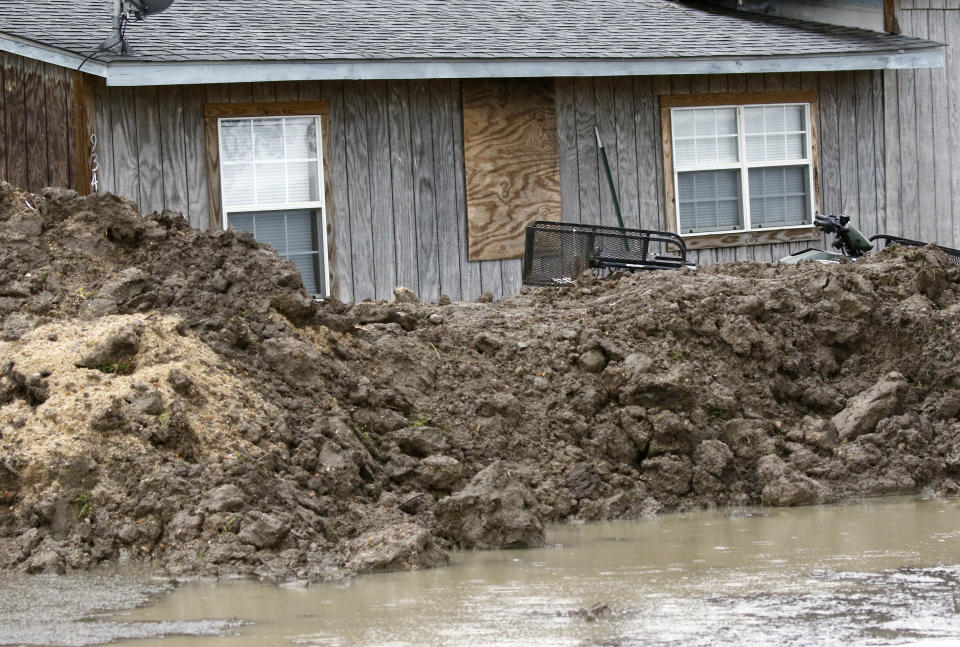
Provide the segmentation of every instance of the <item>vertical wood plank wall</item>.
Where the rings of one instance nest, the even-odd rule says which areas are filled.
[[[447,295],[454,300],[470,300],[487,291],[498,297],[520,290],[520,260],[468,262],[460,83],[450,80],[376,82],[311,82],[129,88],[102,88],[97,98],[97,132],[103,151],[101,176],[102,188],[134,199],[144,213],[165,208],[183,212],[193,226],[204,228],[217,221],[208,212],[202,109],[205,102],[327,100],[331,107],[328,141],[331,159],[324,161],[330,170],[334,205],[327,205],[333,214],[334,282],[341,300],[390,299],[396,284],[408,286],[428,301]]]
[[[380,82],[316,82],[103,89],[97,101],[103,187],[135,199],[144,212],[166,208],[182,211],[194,226],[203,227],[218,220],[208,215],[201,108],[205,102],[326,99],[330,104],[329,146],[333,204],[334,284],[341,300],[390,299],[395,282],[407,286],[429,301],[445,294],[455,300],[470,300],[487,291],[498,297],[519,291],[522,260],[469,262],[467,252],[461,91],[457,80],[401,81]],[[594,125],[601,129],[627,227],[663,228],[664,198],[658,96],[668,94],[813,89],[819,93],[820,191],[822,211],[849,213],[868,235],[890,228],[884,206],[884,101],[882,72],[862,72],[709,76],[556,79],[558,134],[563,217],[567,221],[615,225],[616,218],[597,152]],[[808,245],[796,243],[695,251],[698,263],[775,259]]]
[[[886,177],[886,220],[882,227],[888,233],[957,248],[960,244],[960,51],[960,0],[898,0],[896,15],[902,34],[947,43],[945,68],[933,69],[886,71],[884,75],[884,122],[886,146],[883,158]]]
[[[34,192],[48,186],[72,186],[75,177],[77,144],[74,123],[74,73],[67,69],[0,51],[0,179]]]
[[[824,212],[848,212],[869,236],[877,232],[877,191],[883,184],[883,168],[875,154],[883,149],[881,74],[875,71],[831,73],[558,79],[557,90],[561,176],[564,193],[564,220],[616,226],[616,217],[599,159],[593,127],[600,127],[627,228],[665,229],[663,176],[658,96],[714,92],[757,92],[787,90],[816,90],[819,98],[820,207]],[[806,242],[788,243],[702,250],[695,253],[700,264],[747,260],[770,261],[811,245]]]

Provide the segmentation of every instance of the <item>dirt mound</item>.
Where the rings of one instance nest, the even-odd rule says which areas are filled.
[[[627,518],[672,509],[731,504],[795,505],[865,495],[934,491],[956,494],[960,463],[960,364],[955,353],[960,325],[960,272],[936,249],[889,250],[846,266],[731,264],[690,271],[584,278],[575,286],[529,291],[496,303],[422,304],[407,290],[394,303],[316,304],[305,295],[295,267],[242,232],[199,233],[170,211],[141,217],[131,202],[111,195],[84,197],[59,189],[32,196],[0,183],[0,567],[54,572],[141,560],[176,575],[245,573],[265,577],[323,578],[340,573],[427,567],[445,562],[448,547],[524,546],[543,542],[543,523],[567,519]]]

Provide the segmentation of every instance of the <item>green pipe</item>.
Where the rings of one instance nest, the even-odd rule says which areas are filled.
[[[599,149],[602,159],[608,183],[611,193],[618,222],[621,229],[625,229],[618,198],[609,164],[607,155],[599,133],[599,129],[595,126],[595,133]],[[628,241],[624,237],[624,247],[626,251],[629,251]]]

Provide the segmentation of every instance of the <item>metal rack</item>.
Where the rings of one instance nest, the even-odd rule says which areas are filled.
[[[585,270],[591,270],[600,277],[617,270],[657,270],[696,267],[686,259],[686,246],[679,235],[669,232],[603,226],[537,221],[527,227],[523,271],[523,285],[552,286],[571,283]]]
[[[925,247],[927,243],[895,236],[883,234],[878,234],[870,238],[871,242],[881,240],[884,242],[884,248],[892,244],[897,244],[906,247]],[[960,266],[960,250],[941,246],[941,245],[934,243],[938,248],[946,254],[951,262]]]

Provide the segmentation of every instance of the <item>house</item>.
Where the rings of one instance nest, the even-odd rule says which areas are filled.
[[[960,176],[950,165],[960,154],[953,139],[960,85],[941,82],[958,74],[941,41],[958,34],[957,9],[896,8],[905,36],[669,0],[351,0],[262,2],[179,0],[162,13],[122,23],[131,55],[111,50],[112,0],[0,0],[0,124],[0,177],[33,190],[52,184],[116,192],[133,198],[144,212],[166,208],[182,211],[196,227],[248,229],[299,265],[309,290],[348,301],[391,298],[394,285],[405,285],[428,300],[510,294],[520,289],[523,226],[533,218],[613,225],[617,221],[598,156],[595,127],[603,137],[627,227],[680,231],[700,264],[732,260],[773,260],[822,238],[811,225],[814,212],[848,212],[868,235],[882,231],[959,246],[960,239]]]

